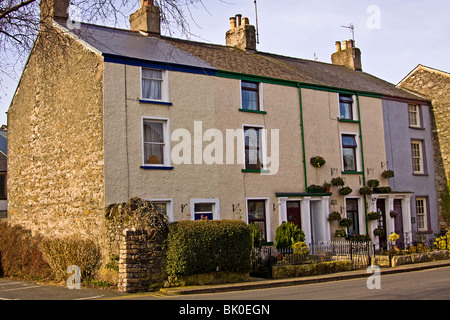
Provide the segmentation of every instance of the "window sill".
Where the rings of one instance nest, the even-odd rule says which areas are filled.
[[[167,102],[155,100],[147,100],[139,99],[139,101],[140,103],[155,104],[171,106],[174,105],[170,102]]]
[[[342,174],[363,174],[363,172],[361,171],[342,171]]]
[[[242,169],[241,172],[248,173],[270,173],[270,170],[256,169]]]
[[[146,170],[173,170],[174,168],[175,167],[165,166],[142,166],[139,168]]]
[[[411,175],[416,176],[429,176],[429,174],[427,173],[414,173]]]
[[[340,122],[355,123],[359,123],[359,120],[344,119],[340,119],[339,117],[338,121]]]
[[[268,112],[264,111],[257,110],[243,109],[239,109],[240,112],[256,113],[261,114],[265,114]]]
[[[409,126],[410,129],[419,130],[425,130],[425,128],[424,127],[416,126]]]

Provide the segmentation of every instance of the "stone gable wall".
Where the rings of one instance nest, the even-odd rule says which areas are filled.
[[[426,69],[418,69],[402,82],[400,86],[402,88],[417,93],[431,101],[432,105],[432,115],[431,113],[432,125],[434,159],[436,186],[437,194],[440,195],[445,189],[450,178],[450,86],[450,77],[437,72],[433,72]]]
[[[77,233],[95,240],[101,245],[105,241],[103,153],[103,68],[102,57],[85,48],[68,36],[52,30],[46,37],[39,37],[31,54],[8,113],[8,214],[10,223],[21,225],[35,233],[51,236],[64,236]]]

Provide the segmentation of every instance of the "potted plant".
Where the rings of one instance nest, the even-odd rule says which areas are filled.
[[[385,186],[383,187],[377,187],[373,188],[373,192],[376,193],[390,193],[392,191],[390,187],[389,186]]]
[[[344,187],[340,189],[339,192],[342,195],[346,195],[350,194],[353,190],[349,187]]]
[[[310,161],[311,165],[317,168],[319,168],[325,165],[326,162],[324,158],[320,156],[315,156],[311,158],[310,157]]]
[[[381,218],[381,212],[377,211],[379,212],[372,212],[368,213],[368,215],[367,216],[369,221],[372,221],[377,220]]]
[[[390,217],[395,218],[398,216],[398,212],[393,210],[391,210],[390,213]]]
[[[353,222],[351,219],[347,218],[344,218],[340,220],[339,223],[342,227],[347,227],[347,228],[351,226],[352,226]]]
[[[367,186],[371,188],[374,188],[379,186],[379,180],[373,179],[367,181]]]
[[[386,170],[382,172],[382,177],[386,179],[393,178],[394,176],[394,171],[392,170]]]
[[[385,233],[384,229],[381,227],[377,227],[373,232],[375,236],[383,236]]]
[[[308,187],[308,193],[324,193],[325,191],[323,186],[313,185],[312,185]]]
[[[346,236],[346,234],[345,230],[339,229],[335,231],[334,236],[338,238],[345,238]]]
[[[345,185],[345,181],[340,177],[335,177],[337,178],[332,178],[331,183],[334,186],[343,187]]]
[[[335,211],[331,213],[330,212],[328,219],[329,222],[336,221],[340,221],[341,219],[341,214],[339,212]]]
[[[368,195],[372,194],[372,189],[369,187],[361,187],[359,191],[361,195]]]

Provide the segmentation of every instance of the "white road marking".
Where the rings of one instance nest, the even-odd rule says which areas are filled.
[[[86,297],[74,299],[75,300],[84,300],[95,299],[103,297],[105,295],[102,295],[98,296]]]
[[[37,288],[41,286],[26,286],[28,287],[17,288],[2,290],[1,290],[2,292],[11,291],[22,290],[26,289]]]

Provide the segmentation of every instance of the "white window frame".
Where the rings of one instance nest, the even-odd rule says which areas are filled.
[[[149,199],[148,201],[156,203],[166,203],[166,213],[168,218],[170,222],[173,222],[174,220],[173,201],[173,199]]]
[[[418,231],[423,232],[429,231],[428,230],[428,215],[427,198],[425,197],[416,197],[415,199],[416,213],[417,227]],[[419,200],[422,201],[423,201],[423,213],[420,214],[421,217],[423,214],[423,228],[419,228],[419,215],[417,203]]]
[[[423,145],[423,141],[421,140],[416,140],[412,139],[411,142],[411,152],[412,166],[413,174],[424,174],[425,172],[424,164],[425,164],[424,160],[424,156],[423,149],[424,151]],[[414,153],[414,149],[413,145],[418,145],[419,158],[415,157]],[[415,159],[419,159],[420,170],[419,171],[415,170],[415,166],[414,161]]]
[[[265,126],[262,125],[244,124],[242,126],[243,146],[243,151],[244,169],[247,170],[245,162],[245,129],[246,127],[262,129],[263,130],[259,130],[259,134],[260,134],[259,138],[260,146],[259,150],[260,152],[259,156],[262,163],[262,167],[261,170],[267,170],[267,131],[265,130]]]
[[[270,208],[270,198],[268,197],[249,197],[247,198],[246,199],[246,223],[249,224],[248,214],[249,216],[248,207],[248,201],[265,201],[265,214],[266,234],[266,242],[272,242],[271,227],[271,221],[270,217],[271,213]]]
[[[416,104],[408,104],[408,112],[409,126],[415,128],[421,128],[421,118],[420,105]],[[413,113],[415,114],[416,122],[417,122],[416,124],[412,124],[411,121],[411,114]],[[416,110],[411,112],[410,106],[411,108],[413,105],[416,109]]]
[[[200,203],[212,203],[213,205],[213,220],[220,220],[220,200],[217,198],[197,198],[195,199],[190,199],[190,204],[191,220],[195,220],[195,204]]]
[[[356,96],[354,95],[347,94],[343,93],[339,93],[337,94],[338,110],[338,118],[339,120],[348,121],[358,121],[357,105]],[[352,98],[352,119],[340,118],[340,98],[341,94],[347,96],[351,96]]]
[[[169,71],[160,69],[152,68],[141,67],[140,70],[140,100],[147,101],[169,102],[169,89],[168,72]],[[161,86],[161,99],[151,99],[143,97],[143,74],[142,69],[147,69],[151,70],[160,71],[162,75]]]
[[[245,80],[240,80],[239,83],[240,102],[240,106],[241,110],[256,111],[266,111],[264,110],[263,91],[263,83],[257,81]],[[242,82],[250,82],[258,84],[258,91],[259,105],[259,109],[257,110],[244,109],[243,107],[242,94]]]
[[[342,172],[350,172],[345,170],[343,154],[343,148],[342,137],[345,135],[350,135],[354,136],[356,144],[356,148],[355,152],[356,160],[355,158],[356,164],[356,172],[360,172],[362,167],[361,162],[360,141],[359,134],[352,132],[340,132],[340,142],[339,140],[340,145],[341,159],[341,163]]]
[[[145,167],[171,167],[171,150],[170,127],[170,122],[168,118],[152,117],[145,117],[145,116],[141,118],[141,136],[142,158],[142,165]],[[146,163],[145,155],[144,134],[144,121],[154,122],[158,122],[163,123],[164,143],[164,159],[163,164],[150,164]]]

